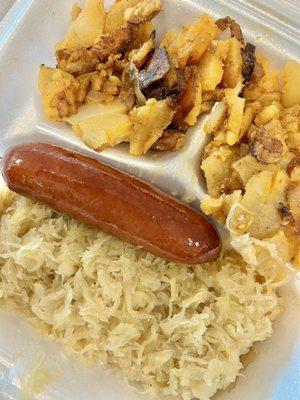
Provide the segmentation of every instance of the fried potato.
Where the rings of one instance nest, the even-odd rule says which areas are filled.
[[[83,121],[101,114],[105,115],[106,114],[126,114],[126,106],[122,102],[116,101],[108,105],[91,102],[85,104],[81,106],[76,114],[64,119],[64,120],[72,125],[76,125],[81,123]]]
[[[267,237],[277,232],[281,225],[281,219],[278,211],[279,203],[285,201],[286,190],[287,190],[289,183],[288,175],[282,170],[275,171],[273,172],[264,170],[250,178],[246,185],[246,191],[241,204],[248,212],[254,216],[252,224],[247,231],[253,236],[260,239]]]
[[[287,144],[289,148],[295,150],[300,149],[300,105],[295,105],[293,106],[282,110],[281,115],[281,122],[283,127],[287,132]]]
[[[236,146],[230,147],[226,145],[221,145],[223,146],[213,148],[201,164],[201,168],[203,171],[206,179],[208,194],[216,199],[223,193],[227,194],[233,192],[234,190],[242,188],[242,183],[237,173],[232,169],[232,163],[239,158],[239,150]]]
[[[118,101],[114,101],[114,102],[107,104],[88,103],[79,108],[78,114],[64,120],[71,124],[74,131],[82,140],[89,147],[96,150],[100,150],[108,146],[114,146],[124,141],[128,141],[131,130],[131,123],[127,113],[126,105]]]
[[[173,31],[169,32],[163,40],[161,44],[166,46],[171,57],[177,59],[178,67],[183,70],[186,65],[194,64],[198,64],[202,56],[211,42],[219,32],[219,29],[208,14],[204,14],[193,23],[181,29],[181,30],[178,34]]]
[[[220,102],[215,105],[204,126],[204,131],[209,134],[211,134],[218,130],[221,126],[222,124],[225,120],[227,116],[227,107],[225,103],[224,102]]]
[[[124,13],[124,21],[129,24],[138,25],[143,24],[153,19],[162,9],[162,5],[161,0],[141,0],[134,6],[126,9]]]
[[[143,24],[142,24],[138,27],[138,31],[136,39],[129,45],[128,49],[130,50],[138,48],[145,42],[150,38],[152,31],[153,33],[154,27],[152,21],[150,21]]]
[[[257,126],[261,126],[265,125],[274,119],[278,119],[280,111],[280,104],[276,103],[269,105],[262,108],[260,112],[256,116],[254,121]]]
[[[80,86],[76,79],[70,74],[61,70],[44,66],[40,66],[39,79],[38,84],[42,102],[44,113],[46,117],[57,121],[76,113],[79,103],[78,98]]]
[[[259,103],[260,102],[262,106],[266,106],[270,105],[274,103],[279,103],[280,105],[282,98],[282,96],[280,92],[271,92],[267,93],[262,93],[259,99]]]
[[[243,120],[245,103],[245,99],[238,96],[241,89],[241,82],[233,89],[225,89],[225,99],[228,106],[228,112],[229,116],[227,122],[227,136],[226,134],[227,143],[231,146],[238,142],[240,139]]]
[[[78,18],[79,14],[81,13],[82,9],[76,1],[73,5],[71,14],[72,16],[72,21],[73,21]]]
[[[223,76],[222,83],[225,88],[235,88],[238,84],[243,82],[242,70],[243,62],[242,55],[241,51],[242,47],[241,43],[235,38],[231,38],[229,41],[229,47],[227,56],[225,60],[224,67],[224,72]]]
[[[174,130],[165,130],[160,138],[152,145],[151,149],[155,151],[175,151],[181,148],[184,144],[185,139],[185,135],[181,132]]]
[[[248,131],[255,117],[255,112],[254,108],[250,106],[246,106],[242,120],[242,122],[240,132],[240,138],[242,138]]]
[[[139,2],[141,0],[119,0],[121,1],[117,1],[109,7],[106,17],[105,22],[104,29],[104,33],[110,33],[114,30],[124,25],[125,24],[124,19],[124,14],[126,10],[127,9],[136,6]]]
[[[105,11],[104,7],[103,0],[86,0],[85,5],[81,12],[79,13],[77,18],[73,21],[69,30],[65,38],[60,42],[56,46],[56,50],[65,49],[69,49],[79,47],[88,47],[93,45],[95,41],[103,32],[105,16]]]
[[[287,194],[287,198],[291,214],[292,214],[293,222],[290,227],[289,231],[291,240],[293,240],[295,249],[294,250],[294,262],[297,267],[300,268],[300,182],[296,183],[293,183],[289,189]]]
[[[177,103],[179,107],[175,114],[174,119],[174,124],[179,127],[186,123],[190,125],[194,125],[197,121],[197,117],[201,111],[202,103],[202,89],[198,67],[194,66],[190,66],[185,69],[185,88],[183,94]]]
[[[162,136],[163,132],[172,121],[175,111],[169,107],[167,99],[158,101],[154,99],[149,99],[145,106],[134,108],[130,114],[130,119],[133,125],[132,132],[130,136],[130,153],[136,156],[144,155],[150,147],[156,142],[158,138]]]
[[[296,104],[300,104],[300,89],[299,91],[300,83],[300,62],[288,60],[285,64],[283,71],[283,103],[285,107],[290,107]]]
[[[240,202],[242,198],[242,194],[241,190],[235,190],[234,192],[228,195],[224,194],[217,198],[213,198],[209,195],[205,196],[201,202],[200,206],[202,211],[207,215],[209,215],[215,218],[220,222],[225,223],[228,214],[233,204]]]
[[[257,55],[257,59],[262,63],[265,74],[264,75],[258,83],[261,89],[262,93],[266,93],[279,92],[280,90],[280,77],[279,73],[280,72],[275,69],[271,65],[270,61],[260,55]]]
[[[202,103],[202,89],[201,78],[199,74],[199,70],[197,70],[195,74],[195,75],[192,87],[190,86],[192,85],[187,85],[187,89],[182,98],[183,102],[188,100],[186,99],[188,98],[190,99],[192,104],[192,108],[189,112],[184,119],[184,122],[191,126],[195,125],[197,121],[197,117],[198,117],[201,111]]]
[[[228,53],[229,47],[229,41],[218,41],[210,46],[208,48],[204,54],[201,58],[199,65],[199,72],[203,91],[208,91],[215,90],[218,84],[222,81],[223,73],[223,62],[226,58]]]
[[[178,50],[177,46],[178,32],[174,29],[170,29],[172,30],[167,31],[160,44],[160,47],[166,47],[170,60],[174,66],[178,67],[178,55],[177,57]]]
[[[249,154],[247,154],[247,155],[234,162],[231,167],[238,173],[244,186],[246,185],[250,178],[260,172],[265,170],[270,171],[277,171],[279,168],[279,166],[274,164],[263,164],[257,161],[256,158]]]

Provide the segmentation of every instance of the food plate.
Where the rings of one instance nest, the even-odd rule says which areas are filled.
[[[54,64],[52,49],[55,43],[64,36],[69,22],[69,12],[73,1],[54,0],[41,2],[37,0],[15,1],[15,3],[0,25],[0,85],[1,89],[0,106],[0,123],[2,139],[0,147],[0,154],[11,143],[35,138],[61,144],[77,149],[146,180],[166,191],[181,198],[197,207],[205,191],[204,185],[200,178],[199,163],[203,146],[201,126],[204,122],[205,116],[195,128],[191,129],[186,144],[178,153],[135,158],[129,155],[125,145],[98,153],[84,147],[72,134],[69,128],[43,120],[36,84],[39,63]],[[76,362],[68,362],[60,353],[59,346],[40,336],[29,326],[15,317],[1,311],[0,319],[0,395],[5,399],[18,397],[20,384],[26,382],[26,376],[34,369],[38,375],[43,369],[49,382],[44,389],[43,398],[52,399],[110,398],[139,399],[140,395],[128,388],[115,374],[109,375],[107,368],[87,368]],[[286,304],[285,311],[275,324],[273,338],[255,347],[258,356],[244,371],[235,388],[219,395],[220,399],[235,400],[243,398],[247,400],[273,400],[277,399],[294,400],[300,398],[300,319],[298,310],[300,302],[300,288],[297,281],[281,290]],[[277,1],[263,8],[261,2],[209,0],[192,1],[164,1],[165,12],[159,16],[156,25],[160,27],[158,33],[190,21],[194,15],[207,12],[215,17],[230,15],[240,23],[247,37],[278,66],[285,58],[299,59],[299,27],[296,23],[297,8],[293,7],[294,13],[276,8]],[[30,136],[34,131],[36,135]]]

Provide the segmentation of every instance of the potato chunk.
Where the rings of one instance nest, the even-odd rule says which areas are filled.
[[[284,83],[283,92],[283,103],[285,107],[290,107],[296,104],[300,104],[300,89],[299,91],[300,83],[300,62],[288,60],[286,63],[283,70],[283,85]]]
[[[223,194],[218,198],[213,198],[208,195],[204,197],[201,203],[201,210],[207,215],[212,216],[221,222],[225,224],[228,213],[229,214],[231,207],[235,204],[240,202],[242,198],[241,190],[236,190],[229,195]]]
[[[204,15],[197,19],[196,22],[185,27],[177,34],[174,31],[168,32],[162,42],[167,48],[172,60],[177,59],[179,69],[184,69],[186,65],[194,64],[198,64],[202,56],[211,42],[219,32],[219,29],[209,15],[204,14]]]
[[[243,82],[242,70],[243,62],[241,50],[242,46],[240,42],[235,38],[231,38],[229,41],[229,48],[227,57],[225,61],[224,69],[224,73],[222,82],[225,88],[233,88],[239,83]]]
[[[113,102],[108,104],[88,103],[81,107],[79,109],[77,114],[65,120],[71,124],[76,135],[80,137],[85,144],[89,147],[96,150],[100,150],[108,146],[114,146],[124,141],[128,141],[131,130],[131,123],[127,113],[126,105],[118,101]]]
[[[146,153],[148,149],[152,146],[163,133],[163,132],[171,122],[175,111],[169,107],[167,99],[158,101],[154,99],[149,99],[145,106],[134,108],[130,114],[130,119],[133,125],[133,129],[130,138],[130,153],[136,156],[138,156]]]
[[[225,120],[227,116],[227,107],[224,102],[218,102],[220,103],[216,103],[212,111],[208,117],[204,126],[204,131],[209,134],[213,134],[214,133],[220,128],[222,124]]]
[[[201,168],[204,172],[206,180],[208,192],[209,195],[215,198],[219,197],[223,193],[227,194],[232,192],[236,189],[240,189],[242,186],[239,176],[232,168],[232,163],[239,158],[239,149],[234,146],[230,147],[226,145],[221,145],[223,146],[213,148],[207,157],[202,161]]]
[[[250,178],[256,174],[264,170],[272,171],[276,171],[280,168],[276,165],[272,164],[263,164],[257,161],[257,159],[253,156],[249,154],[248,154],[234,163],[233,163],[232,167],[239,175],[244,185],[246,185]]]
[[[58,121],[65,117],[67,117],[77,112],[78,104],[78,95],[80,86],[76,79],[70,74],[55,68],[41,66],[39,74],[39,80],[38,84],[42,102],[44,113],[47,118],[53,119]]]
[[[239,97],[240,87],[240,83],[233,89],[225,89],[225,96],[226,102],[228,106],[229,111],[229,115],[227,123],[227,130],[226,139],[228,144],[232,146],[238,142],[240,138],[243,120],[245,103],[245,99]]]
[[[201,111],[202,103],[202,92],[201,77],[199,73],[199,70],[197,70],[193,80],[191,81],[192,85],[192,86],[188,83],[186,87],[186,89],[187,89],[182,98],[183,102],[184,100],[187,101],[189,97],[192,105],[192,107],[186,116],[184,120],[184,122],[191,126],[195,125],[197,121],[197,117],[198,117]]]
[[[264,107],[261,110],[257,115],[254,121],[257,126],[260,126],[265,125],[274,119],[278,119],[279,114],[280,110],[280,106],[277,104],[272,104]]]
[[[258,173],[251,177],[247,183],[245,193],[240,203],[241,207],[236,208],[231,217],[230,227],[241,234],[239,227],[240,221],[248,221],[246,232],[252,236],[261,239],[269,237],[277,232],[281,225],[281,219],[278,211],[279,203],[285,201],[286,192],[289,184],[289,179],[287,175],[283,170],[273,171],[274,172],[265,170]]]
[[[56,50],[63,49],[67,49],[79,47],[87,47],[92,46],[97,38],[103,33],[105,16],[105,12],[104,7],[103,0],[86,0],[84,7],[77,17],[72,23],[70,28],[65,38],[60,42],[56,46]]]
[[[115,29],[119,28],[125,24],[124,18],[124,14],[126,10],[127,9],[136,6],[139,2],[141,0],[120,0],[111,5],[108,10],[107,13],[105,21],[104,29],[104,33],[112,33]]]
[[[222,81],[223,73],[223,63],[227,56],[229,48],[229,41],[218,41],[210,46],[201,58],[199,65],[199,73],[201,78],[201,82],[203,91],[208,91],[215,90],[218,84]]]

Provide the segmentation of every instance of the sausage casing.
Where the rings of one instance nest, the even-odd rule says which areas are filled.
[[[220,239],[217,232],[209,221],[200,213],[138,179],[89,157],[71,151],[63,148],[44,143],[34,142],[15,146],[8,151],[3,160],[3,176],[9,188],[18,193],[45,203],[57,211],[62,212],[92,227],[98,228],[121,239],[139,246],[152,253],[172,261],[194,264],[211,260],[217,257],[220,252]]]

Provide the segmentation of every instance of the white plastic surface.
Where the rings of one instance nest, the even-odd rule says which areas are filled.
[[[197,207],[204,192],[204,186],[199,173],[199,163],[204,142],[201,126],[203,119],[189,132],[186,145],[179,153],[153,155],[136,159],[128,154],[126,144],[98,154],[84,147],[72,134],[69,127],[43,120],[36,87],[38,68],[41,63],[55,65],[53,46],[63,36],[69,24],[72,0],[16,0],[0,24],[0,138],[0,154],[13,142],[37,138],[70,146],[149,181],[160,188],[193,203]],[[58,345],[41,336],[26,323],[4,312],[0,312],[0,399],[18,399],[20,382],[25,373],[38,365],[54,372],[60,370],[60,374],[46,388],[44,393],[36,398],[51,400],[103,399],[108,400],[134,400],[143,398],[131,389],[115,374],[107,376],[107,368],[98,366],[88,368],[75,361],[66,361],[61,357]],[[255,43],[260,51],[268,55],[277,66],[287,58],[299,59],[300,13],[296,7],[298,0],[293,6],[286,1],[238,0],[164,0],[165,10],[156,20],[159,35],[167,29],[190,21],[198,14],[207,12],[216,17],[230,15],[241,24],[247,39]],[[218,394],[218,400],[300,400],[300,284],[294,282],[282,290],[286,310],[274,325],[274,334],[271,339],[256,346],[257,358],[245,370],[232,391]]]

